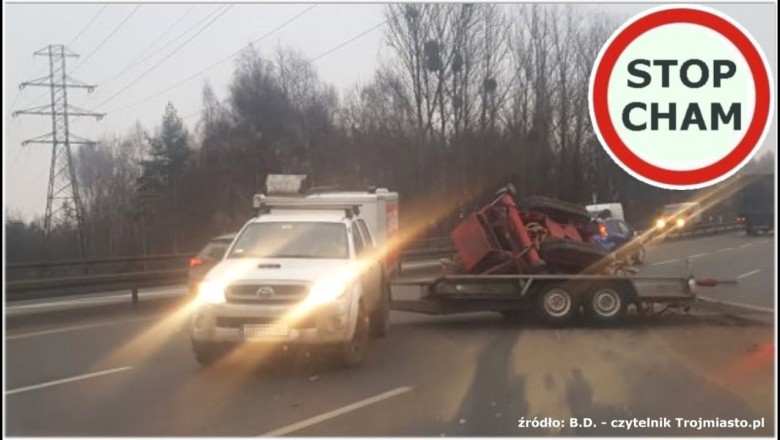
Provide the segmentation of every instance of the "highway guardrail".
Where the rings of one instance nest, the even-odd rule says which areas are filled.
[[[138,300],[138,290],[142,288],[158,287],[185,284],[187,276],[186,262],[194,253],[180,253],[148,256],[118,257],[113,258],[14,263],[6,265],[6,299],[12,301],[37,297],[61,296],[115,290],[126,290],[130,292],[134,303]],[[408,245],[401,253],[401,260],[409,262],[438,259],[455,255],[456,250],[448,237],[432,237],[416,240]],[[741,229],[743,225],[736,223],[713,225],[703,225],[694,229],[667,235],[671,238],[695,236],[731,231]],[[108,273],[94,273],[103,271]]]

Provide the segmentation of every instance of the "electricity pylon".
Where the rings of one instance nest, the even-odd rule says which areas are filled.
[[[74,79],[67,75],[66,62],[68,58],[75,58],[79,56],[62,45],[49,45],[33,54],[39,56],[47,56],[49,61],[49,74],[40,78],[21,83],[20,89],[30,86],[50,88],[50,104],[13,112],[13,116],[24,115],[42,115],[51,117],[52,132],[23,141],[21,145],[36,144],[52,144],[52,152],[44,223],[45,247],[53,227],[59,223],[68,223],[75,219],[80,256],[85,255],[84,230],[84,212],[73,162],[71,145],[95,145],[92,141],[85,139],[70,132],[70,117],[90,116],[100,120],[104,115],[70,105],[68,101],[68,89],[79,88],[92,92],[96,87]]]

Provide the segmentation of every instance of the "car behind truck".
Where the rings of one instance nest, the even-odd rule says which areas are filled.
[[[319,346],[331,349],[346,367],[362,364],[369,337],[382,337],[388,332],[390,303],[389,280],[397,266],[397,257],[385,258],[384,247],[397,231],[398,195],[381,188],[370,191],[310,194],[256,195],[252,203],[259,212],[238,233],[223,259],[207,274],[201,283],[190,327],[191,340],[196,359],[203,364],[212,363],[239,344],[256,344],[284,346]],[[274,177],[267,182],[268,192],[273,191]]]

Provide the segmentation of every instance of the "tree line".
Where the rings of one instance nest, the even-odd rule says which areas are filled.
[[[302,173],[317,185],[356,188],[383,186],[399,192],[401,199],[401,227],[414,224],[423,233],[445,235],[461,213],[508,181],[514,184],[522,197],[536,193],[579,203],[622,201],[629,221],[641,227],[665,204],[691,197],[685,192],[663,191],[645,184],[624,173],[604,152],[592,128],[588,110],[588,79],[599,48],[619,23],[602,12],[587,12],[575,6],[470,4],[393,4],[385,6],[384,47],[373,79],[343,92],[319,79],[315,66],[298,50],[284,47],[266,55],[249,46],[237,59],[227,98],[221,101],[207,84],[203,89],[203,110],[193,132],[189,132],[171,102],[165,107],[160,127],[150,130],[137,124],[126,134],[104,139],[94,148],[80,148],[76,155],[77,174],[85,207],[87,249],[90,257],[171,253],[194,251],[213,235],[237,230],[252,213],[250,196],[263,190],[267,173]],[[39,259],[40,221],[6,221],[8,261]],[[73,223],[56,227],[46,258],[75,258]]]

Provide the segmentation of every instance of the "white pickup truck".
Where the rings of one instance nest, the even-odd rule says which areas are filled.
[[[205,277],[200,285],[190,329],[191,340],[196,359],[203,364],[211,363],[239,344],[318,345],[331,347],[347,367],[362,364],[369,336],[382,337],[388,332],[390,303],[389,276],[382,250],[378,249],[373,232],[361,214],[360,203],[347,203],[344,196],[255,197],[255,206],[259,211],[259,215],[247,222],[237,235],[224,257]]]

